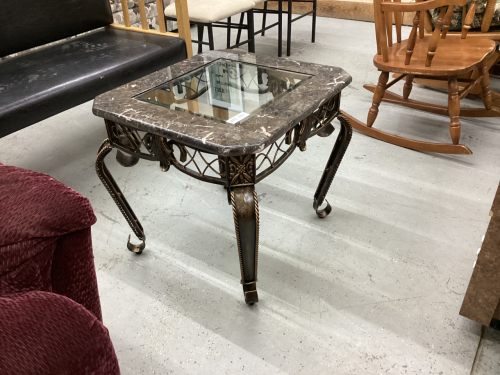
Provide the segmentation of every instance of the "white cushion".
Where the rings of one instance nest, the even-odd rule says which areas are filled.
[[[267,0],[250,0],[256,4],[263,3],[266,1],[269,1]]]
[[[189,19],[194,22],[209,23],[220,21],[231,16],[236,15],[254,8],[254,2],[249,0],[187,0],[188,6]],[[176,18],[175,2],[165,8],[165,16],[173,18]]]

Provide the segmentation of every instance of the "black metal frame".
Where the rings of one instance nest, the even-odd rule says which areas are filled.
[[[266,14],[278,14],[280,25],[279,23],[278,38],[278,56],[282,57],[282,32],[281,27],[283,10],[282,5],[283,1],[288,3],[287,18],[287,56],[290,56],[291,52],[291,27],[292,23],[308,15],[312,14],[312,34],[311,41],[315,44],[317,9],[317,0],[267,0],[264,4],[264,9],[255,9],[254,12],[263,13],[263,18],[262,29],[256,32],[256,34],[261,33],[264,37],[266,29],[267,30],[277,24],[273,24],[266,28]],[[292,18],[292,3],[313,3],[313,10],[294,18]],[[268,1],[278,1],[278,11],[274,10],[268,9]]]
[[[264,9],[260,9],[254,8],[253,11],[255,13],[263,13],[263,19],[262,26],[261,30],[255,31],[253,35],[258,35],[259,33],[263,36],[265,35],[265,31],[270,29],[273,27],[278,26],[278,57],[282,57],[282,4],[280,1],[278,5],[278,10],[267,9],[267,0],[264,4]],[[278,21],[266,27],[266,18],[267,14],[274,14],[278,15]],[[238,31],[236,43],[238,44],[240,39],[241,34],[241,30],[239,27]],[[244,14],[242,13],[240,17],[240,25],[243,25],[244,19]]]

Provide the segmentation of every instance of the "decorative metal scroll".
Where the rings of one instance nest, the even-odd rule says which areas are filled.
[[[334,129],[331,123],[339,114],[340,106],[340,94],[330,99],[321,105],[310,117],[312,121],[311,128],[308,138],[317,135],[321,137],[327,137],[333,133]]]
[[[325,197],[351,138],[352,128],[347,119],[343,117],[339,110],[340,94],[320,105],[313,113],[287,132],[278,140],[270,145],[261,153],[227,157],[220,156],[199,150],[151,133],[143,132],[106,120],[108,137],[99,150],[95,167],[98,175],[136,235],[143,242],[136,245],[128,241],[127,246],[130,251],[140,254],[144,250],[146,237],[141,224],[105,165],[104,160],[113,148],[117,148],[117,161],[124,166],[129,167],[135,165],[142,159],[159,162],[162,171],[168,171],[172,165],[178,170],[197,179],[226,186],[228,194],[228,201],[234,205],[234,188],[251,187],[281,166],[297,147],[305,152],[307,139],[315,135],[326,137],[334,131],[331,121],[337,117],[342,125],[334,147],[315,194],[313,207],[319,217],[326,217],[332,210]],[[244,284],[245,292],[252,291],[255,281]],[[258,223],[257,195],[253,189],[257,219]],[[326,208],[321,207],[326,201]]]
[[[180,171],[197,179],[212,183],[228,186],[232,185],[231,181],[227,179],[225,171],[227,166],[231,176],[236,172],[232,168],[237,168],[237,160],[232,158],[226,158],[202,151],[150,133],[140,132],[134,129],[106,120],[109,138],[113,147],[118,148],[117,161],[127,167],[137,164],[140,158],[160,162],[160,170],[167,171],[173,166]],[[301,151],[306,151],[306,140],[315,135],[325,137],[330,135],[334,130],[331,122],[339,113],[340,94],[324,103],[314,112],[262,152],[255,155],[255,163],[252,167],[258,173],[254,182],[259,182],[283,164],[286,159],[294,152],[298,145]]]
[[[334,128],[331,122],[339,115],[340,99],[340,94],[322,104],[318,109],[288,132],[280,139],[272,144],[264,151],[256,155],[257,172],[265,165],[269,166],[257,175],[256,179],[257,183],[270,174],[284,163],[284,162],[295,150],[298,145],[301,151],[306,151],[306,140],[315,135],[326,137],[333,133]],[[284,144],[289,145],[285,150]]]
[[[120,164],[127,167],[135,165],[141,158],[153,161],[159,161],[161,170],[165,172],[173,166],[180,171],[193,177],[207,182],[225,185],[226,183],[225,175],[218,166],[219,160],[218,156],[189,147],[173,140],[167,140],[166,138],[149,133],[141,132],[110,121],[106,121],[109,138],[113,147],[128,154],[118,153],[116,158]]]

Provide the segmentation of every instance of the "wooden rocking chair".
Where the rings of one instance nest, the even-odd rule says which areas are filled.
[[[431,0],[412,3],[402,3],[398,0],[374,0],[377,53],[374,58],[374,64],[381,72],[377,86],[365,84],[365,88],[374,93],[372,107],[368,112],[367,125],[345,113],[345,117],[349,120],[354,128],[374,138],[403,147],[423,151],[454,154],[472,154],[467,146],[459,144],[460,138],[460,125],[459,116],[472,117],[500,117],[500,108],[492,107],[492,103],[487,60],[495,51],[496,43],[492,40],[484,38],[466,39],[472,16],[467,18],[462,29],[462,36],[450,36],[446,38],[452,16],[454,6],[463,6],[467,0]],[[453,144],[426,142],[402,137],[379,130],[372,127],[378,114],[381,101],[402,105],[406,107],[450,116],[450,132]],[[435,80],[444,80],[448,82],[448,107],[408,99],[411,92],[414,78],[423,78]],[[485,108],[468,108],[460,109],[460,102],[477,84],[481,85],[481,94]],[[440,14],[432,36],[424,36],[424,11],[440,7]],[[408,40],[401,41],[402,12],[416,12],[411,33]],[[403,91],[403,97],[386,90],[403,78],[407,79]],[[478,72],[475,79],[460,79],[459,76],[472,71]],[[397,43],[392,43],[392,14],[395,19]],[[390,72],[402,74],[388,83]],[[459,91],[459,83],[468,85]],[[473,6],[469,12],[475,12]]]

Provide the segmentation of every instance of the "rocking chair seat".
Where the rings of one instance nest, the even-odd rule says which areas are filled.
[[[458,36],[449,35],[446,39],[439,40],[439,47],[436,52],[430,67],[425,66],[430,37],[429,35],[423,39],[417,39],[413,54],[409,65],[405,65],[405,60],[408,40],[404,40],[400,43],[394,43],[392,47],[388,47],[389,62],[383,62],[383,55],[375,55],[373,62],[376,67],[380,70],[406,74],[439,75],[443,76],[460,75],[468,72],[474,69],[478,63],[482,61],[490,55],[496,48],[496,43],[492,40],[484,38],[466,39],[462,39]]]

